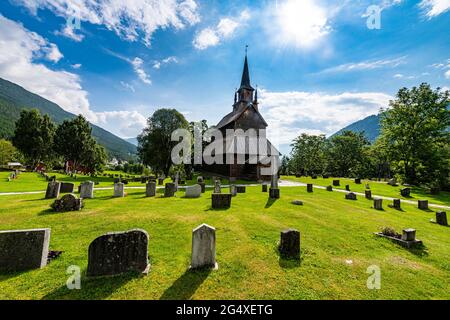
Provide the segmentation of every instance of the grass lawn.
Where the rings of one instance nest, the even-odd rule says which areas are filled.
[[[246,193],[233,198],[231,209],[222,211],[210,210],[211,196],[210,190],[199,199],[182,199],[183,192],[176,198],[145,198],[144,190],[128,190],[127,198],[111,198],[112,190],[95,191],[96,199],[87,199],[81,212],[53,213],[49,210],[50,200],[44,200],[42,194],[0,197],[0,230],[51,227],[50,250],[63,250],[63,255],[43,269],[20,273],[0,275],[0,299],[450,299],[450,229],[428,222],[435,215],[431,212],[421,211],[414,206],[403,204],[403,212],[388,208],[385,201],[385,211],[377,211],[371,208],[372,202],[359,197],[357,201],[346,201],[342,193],[317,190],[309,195],[304,187],[287,187],[281,189],[281,200],[268,201],[268,193],[262,193],[260,187],[248,187]],[[151,269],[147,277],[132,274],[111,278],[91,279],[85,278],[88,245],[97,237],[107,232],[142,228],[150,234],[149,250]],[[218,271],[187,272],[190,262],[192,229],[203,223],[216,227]],[[417,229],[417,237],[424,241],[423,250],[407,250],[387,240],[373,236],[382,226],[392,226],[398,231],[411,227]],[[281,229],[296,228],[301,232],[301,262],[281,260],[276,249]],[[72,265],[79,265],[82,271],[82,290],[68,290],[66,269]],[[367,268],[375,264],[381,268],[381,290],[367,290]],[[32,175],[23,175],[16,181],[18,190],[35,186]],[[305,201],[302,207],[291,205],[291,201],[298,199]],[[41,191],[46,182],[40,181],[36,188]],[[7,191],[1,182],[2,191]]]
[[[305,177],[297,178],[293,176],[283,176],[282,179],[292,181],[307,183],[311,183],[320,186],[327,186],[332,185],[333,180],[340,180],[340,186],[332,188],[345,190],[346,184],[350,185],[350,190],[356,192],[364,193],[366,183],[369,183],[373,195],[377,195],[408,200],[429,200],[431,203],[450,206],[450,192],[441,192],[437,195],[432,195],[425,191],[425,189],[417,187],[411,187],[411,197],[407,198],[401,196],[400,191],[405,186],[391,186],[386,183],[388,182],[381,182],[366,180],[362,180],[362,184],[355,184],[354,179],[334,178],[322,179],[324,178],[313,179],[310,177]]]

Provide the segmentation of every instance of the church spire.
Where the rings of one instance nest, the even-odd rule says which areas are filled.
[[[255,90],[251,87],[250,79],[248,63],[247,52],[248,44],[246,47],[246,52],[245,57],[244,66],[241,83],[240,89],[245,89],[253,91]]]

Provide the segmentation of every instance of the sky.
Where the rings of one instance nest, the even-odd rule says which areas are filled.
[[[330,135],[344,127],[388,107],[399,88],[416,86],[423,82],[446,89],[450,88],[450,0],[344,0],[340,1],[314,0],[98,0],[2,0],[0,6],[0,76],[56,103],[69,112],[83,115],[90,121],[123,138],[132,138],[139,134],[154,111],[160,108],[174,108],[184,114],[188,121],[207,120],[209,125],[216,125],[221,118],[232,110],[235,89],[240,85],[246,44],[252,85],[259,90],[260,111],[269,125],[268,136],[282,153],[288,153],[291,141],[302,133]]]

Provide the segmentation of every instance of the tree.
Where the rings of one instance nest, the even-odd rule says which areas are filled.
[[[99,145],[91,135],[92,130],[89,124],[83,116],[80,115],[71,120],[66,120],[57,128],[54,141],[54,148],[57,154],[61,156],[66,161],[72,161],[75,170],[81,166],[94,172],[100,170],[106,162],[106,153],[103,147]]]
[[[4,165],[8,163],[9,162],[18,160],[18,152],[11,142],[4,139],[0,139],[0,165]]]
[[[325,166],[325,153],[326,139],[324,135],[313,135],[303,134],[294,140],[292,145],[293,149],[291,153],[291,158],[290,163],[296,174],[302,173],[308,175],[315,175],[323,173]]]
[[[40,162],[45,162],[51,160],[54,156],[52,148],[55,131],[55,126],[48,115],[41,116],[38,110],[32,109],[34,110],[24,110],[21,112],[20,117],[17,121],[13,139],[12,140],[14,146],[25,156],[26,160],[34,166]]]
[[[366,157],[366,150],[370,143],[365,137],[364,132],[356,133],[352,131],[345,131],[340,135],[330,138],[326,153],[329,172],[336,176],[344,177],[357,176],[363,174],[364,165],[367,160]]]
[[[183,115],[174,109],[159,109],[148,119],[147,126],[138,137],[138,153],[144,165],[150,166],[154,172],[168,175],[172,164],[171,157],[171,149],[179,142],[171,142],[171,136],[172,132],[178,129],[188,129],[189,124]]]
[[[449,91],[443,91],[439,88],[433,91],[429,84],[424,83],[417,87],[400,89],[395,100],[390,102],[390,108],[382,114],[381,125],[381,136],[393,165],[407,183],[414,184],[426,183],[441,179],[442,175],[448,180],[450,134],[448,130],[450,125],[449,96]]]

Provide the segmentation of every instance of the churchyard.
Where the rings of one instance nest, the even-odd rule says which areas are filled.
[[[449,211],[450,195],[447,191],[434,196],[419,188],[412,188],[411,198],[400,197],[401,186],[394,187],[381,182],[363,180],[360,185],[349,179],[340,179],[340,186],[334,186],[332,192],[318,188],[308,191],[306,185],[280,186],[280,199],[269,199],[269,190],[262,192],[262,187],[250,185],[234,189],[230,209],[212,209],[213,182],[207,180],[206,192],[197,197],[188,198],[180,187],[175,197],[164,197],[165,189],[158,185],[155,196],[148,197],[145,184],[133,181],[124,186],[125,197],[114,197],[114,179],[107,177],[96,178],[80,176],[76,179],[62,174],[55,174],[57,181],[74,183],[76,198],[79,183],[90,180],[101,183],[95,186],[93,199],[83,198],[83,207],[78,211],[56,212],[50,207],[56,200],[44,198],[48,182],[36,173],[21,173],[18,179],[8,182],[6,172],[0,172],[0,193],[9,192],[41,191],[35,194],[0,195],[0,231],[50,228],[49,251],[63,252],[41,269],[0,273],[0,299],[450,299],[450,228],[429,221],[436,219],[436,211]],[[148,234],[148,266],[147,275],[129,272],[111,277],[92,277],[88,267],[89,247],[94,240],[111,232],[123,232],[135,229],[144,230],[137,237]],[[217,268],[192,269],[193,231],[203,224],[215,228],[215,245]],[[280,233],[288,229],[298,230],[300,234],[300,259],[292,259],[279,254]],[[364,194],[367,182],[373,195],[397,198],[402,201],[400,210],[390,207],[393,201],[383,200],[381,210],[374,209],[374,200],[357,194],[357,201],[345,200],[346,193],[336,191],[349,185],[351,191]],[[376,235],[384,228],[392,228],[399,233],[412,227],[423,245],[404,248],[399,240]],[[283,181],[294,181],[327,187],[336,179],[282,177]],[[81,271],[80,289],[68,289],[67,284],[74,266]],[[368,280],[374,267],[380,269],[380,289],[368,287]],[[429,210],[420,210],[417,203],[411,204],[402,200],[418,201],[429,200]],[[297,234],[293,233],[294,237],[283,242],[282,249],[296,243]],[[221,194],[229,194],[230,190],[223,180]],[[446,206],[447,210],[435,208],[431,204]],[[186,185],[196,184],[195,178]],[[163,183],[171,183],[170,177]]]

